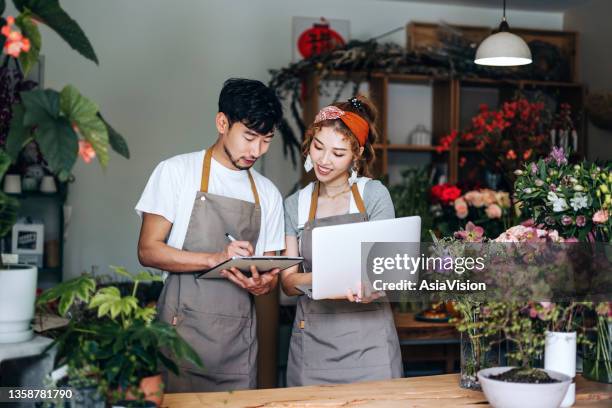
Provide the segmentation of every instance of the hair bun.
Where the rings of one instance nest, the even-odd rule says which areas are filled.
[[[364,110],[363,103],[356,97],[351,97],[348,101],[353,107],[354,108],[365,113]]]

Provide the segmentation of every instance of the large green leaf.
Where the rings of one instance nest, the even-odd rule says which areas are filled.
[[[21,52],[19,56],[19,60],[22,66],[24,76],[27,76],[33,66],[37,63],[42,43],[40,32],[35,22],[31,18],[31,14],[27,11],[25,11],[16,18],[16,25],[20,28],[22,33],[30,42],[30,50],[27,52]]]
[[[8,195],[0,191],[0,238],[4,237],[12,228],[16,221],[19,208],[19,202],[16,198],[8,196]]]
[[[86,35],[76,21],[71,18],[61,7],[58,0],[13,0],[16,7],[20,12],[27,10],[31,11],[34,17],[50,27],[74,49],[86,58],[98,64],[98,59],[92,46]]]
[[[12,107],[12,117],[6,143],[6,151],[14,163],[16,161],[21,150],[28,142],[31,138],[29,133],[23,125],[25,111],[23,107],[20,103],[15,103]]]
[[[59,308],[58,312],[63,316],[68,310],[76,298],[86,302],[88,302],[96,287],[95,280],[87,275],[84,275],[59,284],[54,287],[47,290],[40,295],[36,301],[38,305],[42,305],[60,298]]]
[[[20,94],[22,102],[25,108],[24,123],[25,126],[41,126],[49,122],[53,122],[59,115],[59,93],[52,90],[35,90],[22,92]]]
[[[109,158],[108,150],[109,138],[107,129],[104,123],[97,115],[99,109],[97,104],[80,94],[78,90],[72,85],[65,86],[60,94],[60,108],[62,113],[67,116],[70,122],[75,124],[85,139],[91,143],[102,166],[106,168]]]
[[[0,148],[0,179],[2,178],[10,166],[11,164],[11,159],[9,155],[2,150]]]
[[[103,121],[107,128],[109,137],[110,144],[114,151],[127,159],[131,158],[128,145],[123,136],[118,133],[102,116],[102,115],[98,113],[99,118]]]
[[[18,200],[5,194],[0,191],[0,238],[10,231],[16,220],[19,207],[19,203]],[[8,169],[11,163],[11,159],[4,151],[0,149],[0,180]]]
[[[36,129],[34,135],[35,140],[38,142],[42,155],[54,172],[66,174],[70,172],[76,161],[78,152],[78,137],[72,128],[70,123],[64,116],[59,118],[42,123]]]

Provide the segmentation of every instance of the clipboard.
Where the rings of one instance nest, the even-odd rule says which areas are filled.
[[[301,257],[272,256],[254,256],[250,257],[234,257],[223,262],[208,270],[201,273],[196,277],[199,279],[226,279],[219,274],[223,270],[235,267],[241,271],[246,276],[251,277],[250,266],[255,265],[259,271],[265,271],[259,273],[265,273],[270,270],[278,268],[282,271],[293,266],[300,264],[305,259]]]

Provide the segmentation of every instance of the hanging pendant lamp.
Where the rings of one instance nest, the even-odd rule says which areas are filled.
[[[516,66],[530,64],[532,60],[531,52],[528,46],[522,38],[510,32],[508,24],[506,20],[506,1],[503,0],[503,17],[498,32],[491,35],[484,39],[479,46],[476,52],[475,63],[480,65],[497,66]]]

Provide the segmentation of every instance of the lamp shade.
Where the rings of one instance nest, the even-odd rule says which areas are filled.
[[[522,38],[507,31],[500,31],[484,39],[477,49],[474,63],[481,65],[498,66],[514,66],[530,64],[532,60],[531,52],[528,46]]]

